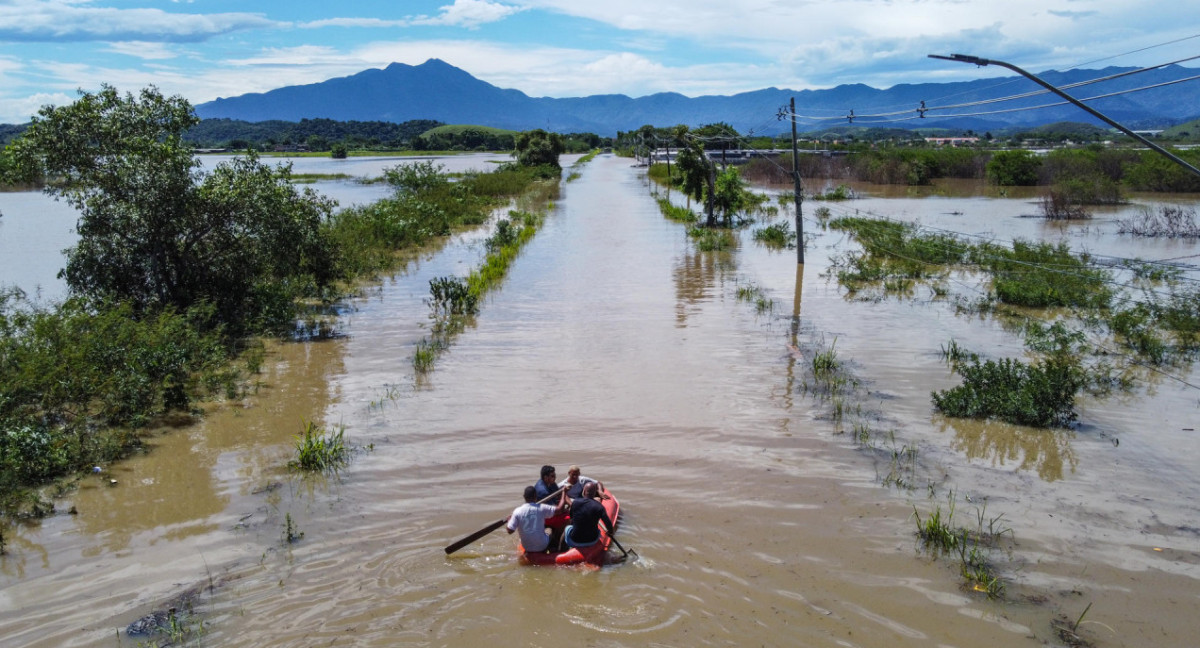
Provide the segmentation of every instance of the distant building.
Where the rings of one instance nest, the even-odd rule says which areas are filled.
[[[938,146],[951,146],[972,145],[979,141],[979,137],[926,137],[925,142]]]

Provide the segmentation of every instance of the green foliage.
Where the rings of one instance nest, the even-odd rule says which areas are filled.
[[[327,431],[311,421],[306,421],[304,431],[296,437],[297,458],[290,463],[293,467],[310,472],[324,472],[335,471],[349,461],[349,449],[344,440],[345,427],[339,426],[335,431]]]
[[[435,311],[452,315],[475,314],[478,310],[478,295],[472,293],[466,280],[458,277],[449,276],[430,279],[431,304]]]
[[[1200,193],[1200,178],[1168,158],[1151,150],[1142,153],[1138,160],[1127,163],[1124,180],[1129,188],[1136,191],[1151,191],[1185,193]],[[1200,168],[1200,149],[1171,149],[1172,153],[1193,165]]]
[[[387,150],[410,148],[419,135],[442,124],[432,120],[412,120],[401,123],[377,121],[338,121],[325,118],[305,119],[295,122],[272,120],[253,122],[223,118],[202,120],[185,132],[184,139],[201,148],[227,148],[241,152],[249,148],[268,150],[278,144],[306,145],[312,151],[328,151],[333,143],[338,143],[343,150],[350,148],[358,149]]]
[[[106,86],[97,94],[84,93],[71,106],[43,108],[28,129],[10,148],[25,176],[39,172],[54,180],[46,191],[79,209],[78,243],[70,252],[63,276],[74,294],[130,303],[138,314],[165,308],[184,310],[201,303],[211,303],[215,322],[235,330],[284,328],[292,312],[279,306],[297,296],[311,293],[334,279],[332,249],[319,228],[332,209],[332,203],[307,189],[299,192],[289,181],[290,169],[269,167],[251,156],[220,165],[206,177],[181,135],[197,121],[187,101],[179,97],[166,98],[150,87],[135,97]]]
[[[938,410],[949,416],[972,418],[995,418],[1016,424],[1038,427],[1050,427],[1064,425],[1075,419],[1074,398],[1086,380],[1076,364],[1065,358],[1052,357],[1030,365],[1008,358],[999,361],[989,360],[982,362],[976,359],[967,364],[959,365],[956,370],[964,379],[960,386],[932,394],[933,403]]]
[[[705,155],[702,143],[696,139],[680,150],[676,158],[676,165],[680,178],[679,186],[690,199],[700,202],[704,200],[710,176],[713,171],[712,164]]]
[[[338,143],[332,146],[330,156],[334,159],[346,159],[348,156],[348,150],[346,144]]]
[[[216,332],[205,332],[197,323],[212,319],[203,307],[183,315],[165,309],[152,317],[136,318],[128,303],[93,309],[79,299],[69,300],[54,311],[20,303],[19,294],[0,295],[0,499],[12,504],[19,489],[118,458],[139,443],[134,429],[171,410],[186,410],[193,400],[218,389],[233,390],[237,373],[224,365],[231,351]]]
[[[1156,318],[1152,308],[1144,304],[1138,304],[1133,307],[1116,312],[1109,319],[1110,328],[1124,346],[1134,351],[1141,357],[1153,364],[1158,365],[1166,361],[1168,356],[1168,346],[1159,333]]]
[[[692,210],[682,207],[675,206],[667,198],[660,198],[657,200],[661,213],[668,219],[676,222],[685,223],[694,223],[698,220],[698,216]]]
[[[1038,173],[1042,165],[1042,158],[1035,153],[1025,150],[1007,150],[994,153],[986,166],[987,179],[994,184],[1001,186],[1029,186],[1038,184]]]
[[[813,200],[832,201],[839,201],[852,199],[856,197],[855,192],[849,186],[840,184],[836,187],[812,196]]]
[[[747,195],[747,189],[748,185],[741,177],[737,167],[731,166],[716,175],[713,200],[714,209],[723,215],[726,226],[732,226],[733,215],[745,209],[750,202]]]
[[[561,171],[559,156],[564,150],[564,144],[560,134],[539,129],[519,133],[514,140],[515,154],[518,164],[528,167],[549,167]]]
[[[463,125],[442,125],[422,133],[417,143],[422,150],[463,151],[508,151],[513,149],[516,135],[515,131],[483,126]]]
[[[443,192],[447,190],[451,183],[445,171],[445,167],[440,164],[436,164],[431,161],[423,161],[409,164],[400,164],[394,167],[384,170],[384,179],[386,183],[394,188],[397,194]]]
[[[694,227],[689,230],[688,235],[695,243],[698,250],[705,251],[721,251],[733,249],[736,245],[736,239],[728,229],[717,229],[705,227]]]
[[[774,249],[791,249],[795,247],[796,233],[792,231],[790,225],[786,222],[776,223],[755,231],[754,236],[755,240],[760,241],[769,248]]]
[[[993,273],[993,286],[999,300],[1009,304],[1034,307],[1068,306],[1086,308],[1101,308],[1107,306],[1113,296],[1108,284],[1111,278],[1108,272],[1091,266],[1086,255],[1077,257],[1071,253],[1065,242],[1056,245],[1044,242],[1036,243],[1016,240],[1011,250],[988,246],[980,246],[973,249],[972,255],[983,267]]]

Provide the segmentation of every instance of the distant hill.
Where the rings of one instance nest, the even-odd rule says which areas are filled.
[[[832,89],[798,91],[770,88],[727,96],[688,97],[673,92],[634,98],[622,95],[598,95],[576,98],[533,98],[517,90],[498,88],[440,60],[431,59],[415,67],[399,63],[309,85],[285,87],[266,92],[219,99],[196,106],[196,113],[204,119],[223,118],[250,121],[315,119],[402,122],[421,119],[454,124],[475,124],[510,130],[541,128],[562,132],[590,132],[608,135],[649,124],[663,126],[681,123],[694,126],[723,121],[744,132],[758,128],[758,134],[783,133],[787,122],[771,122],[779,109],[795,97],[798,115],[821,118],[857,114],[854,124],[922,128],[970,129],[980,132],[1066,121],[1095,122],[1072,105],[1032,108],[1062,101],[1052,95],[1039,95],[1001,104],[979,105],[949,110],[934,110],[950,104],[964,104],[1039,90],[1038,86],[1023,77],[996,77],[966,82],[935,84],[903,84],[884,90],[860,84],[843,85]],[[1200,81],[1192,81],[1110,97],[1089,103],[1109,116],[1134,128],[1166,127],[1200,117]],[[1075,97],[1084,98],[1168,82],[1195,75],[1194,68],[1171,66],[1071,90]],[[1039,72],[1046,81],[1059,86],[1112,75],[1128,68]],[[915,117],[923,100],[930,109],[923,119],[888,122],[867,119],[871,114],[903,112],[891,118]],[[800,123],[805,130],[848,123],[844,120],[802,119]],[[1013,108],[1031,109],[1004,112]]]

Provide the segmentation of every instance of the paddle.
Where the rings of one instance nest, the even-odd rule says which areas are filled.
[[[506,524],[508,518],[506,517],[483,528],[445,547],[445,553],[448,555],[453,553],[481,538],[487,535]],[[535,503],[539,504],[544,503],[559,495],[567,486],[563,486],[548,496]]]
[[[610,534],[610,538],[613,543],[621,550],[623,554],[620,560],[622,562],[627,559],[631,553],[635,558],[640,558],[636,552],[632,550],[626,551],[622,545],[617,541],[615,537]]]

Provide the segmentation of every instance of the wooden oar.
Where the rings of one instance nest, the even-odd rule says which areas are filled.
[[[635,558],[639,558],[638,554],[634,550],[626,551],[624,548],[614,536],[610,534],[610,540],[621,550],[623,554],[620,561],[624,561],[631,553]]]
[[[448,555],[453,553],[481,538],[487,535],[506,524],[508,517],[505,517],[445,547],[445,553]],[[538,505],[544,503],[559,495],[567,486],[563,486],[550,495],[536,502]]]

